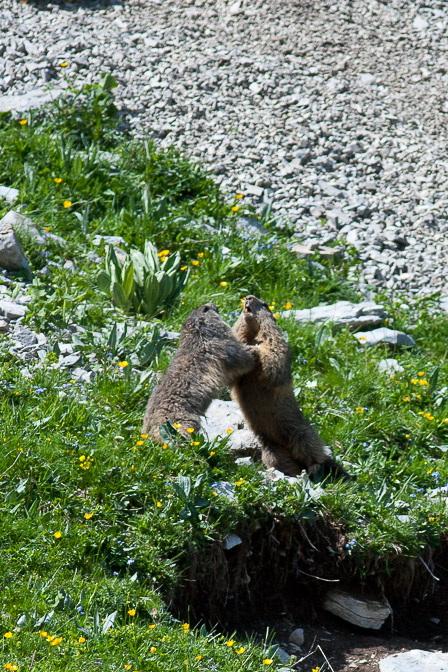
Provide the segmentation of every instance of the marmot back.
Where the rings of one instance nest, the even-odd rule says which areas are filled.
[[[258,353],[257,362],[253,369],[236,383],[232,390],[232,396],[237,400],[250,427],[262,442],[262,459],[265,466],[274,467],[289,475],[297,475],[304,467],[314,472],[319,464],[324,463],[336,472],[344,473],[342,467],[334,462],[331,453],[310,423],[305,418],[294,396],[291,369],[291,357],[290,350],[267,304],[253,296],[247,296],[243,310],[232,330],[239,341],[256,347]]]
[[[217,397],[222,388],[232,386],[240,376],[248,372],[254,367],[255,356],[251,348],[238,342],[231,329],[220,316],[218,308],[210,302],[194,310],[185,321],[182,327],[178,348],[160,384],[154,389],[147,406],[143,423],[142,433],[149,434],[153,439],[160,441],[159,425],[164,424],[169,421],[181,424],[181,432],[186,434],[186,428],[192,428],[197,432],[200,428],[201,419],[213,399]]]

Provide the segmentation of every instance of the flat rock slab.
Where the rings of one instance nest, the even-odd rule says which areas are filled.
[[[0,315],[4,316],[7,320],[15,320],[20,318],[24,316],[26,312],[26,307],[10,301],[4,300],[0,300]]]
[[[410,336],[402,332],[383,327],[370,331],[354,333],[354,337],[363,345],[372,346],[379,344],[386,344],[398,346],[405,346],[410,347],[415,346],[415,340]]]
[[[380,672],[448,672],[448,653],[425,651],[416,649],[405,652],[391,655],[379,662],[379,666]]]
[[[355,625],[365,628],[377,630],[381,628],[387,618],[391,615],[392,611],[389,605],[381,601],[368,599],[354,596],[345,591],[338,589],[332,589],[327,594],[323,606],[324,609],[338,616],[344,620]]]
[[[22,233],[28,234],[34,241],[40,245],[45,245],[45,240],[32,220],[16,211],[10,210],[0,221],[0,231],[4,225],[10,225],[19,235]]]
[[[404,367],[399,364],[395,359],[391,358],[381,360],[378,364],[379,371],[392,375],[396,373],[401,373],[404,371]]]
[[[4,217],[0,225],[0,266],[9,271],[25,270],[30,277],[31,275],[31,271],[28,264],[19,241],[11,224],[7,222],[5,224]]]
[[[378,327],[388,315],[383,306],[372,301],[365,301],[357,304],[346,301],[340,301],[330,305],[322,305],[307,309],[297,310],[288,310],[281,313],[282,317],[293,317],[295,321],[303,323],[332,323],[335,328],[347,327],[352,330]]]
[[[19,194],[19,190],[11,187],[0,186],[0,198],[6,199],[7,202],[12,203],[18,198]]]
[[[60,96],[64,92],[63,89],[53,89],[45,90],[41,88],[35,88],[22,95],[4,95],[0,96],[0,112],[7,112],[11,111],[24,112],[33,109],[39,108],[51,102]]]
[[[229,438],[228,445],[231,450],[238,453],[252,453],[256,452],[260,449],[258,441],[252,432],[246,428],[243,416],[236,402],[232,401],[223,401],[215,398],[208,409],[202,421],[201,428],[204,435],[211,441],[217,438]],[[229,432],[226,430],[232,430],[229,437]]]

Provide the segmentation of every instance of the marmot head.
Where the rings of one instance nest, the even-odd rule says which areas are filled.
[[[203,338],[208,339],[223,336],[224,333],[230,332],[230,329],[219,314],[219,309],[214,303],[207,303],[193,310],[185,321],[182,330],[182,337],[189,335],[196,335],[200,334]]]
[[[246,324],[246,325],[250,332],[250,338],[251,340],[256,337],[262,323],[271,322],[275,324],[275,319],[272,314],[267,303],[262,301],[253,295],[250,295],[245,298],[243,309],[243,314]]]

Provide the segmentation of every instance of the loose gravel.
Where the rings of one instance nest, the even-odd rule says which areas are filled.
[[[271,201],[278,221],[292,226],[295,238],[315,245],[345,239],[356,247],[362,260],[361,284],[421,295],[448,290],[445,278],[448,270],[447,221],[448,188],[447,131],[448,107],[448,6],[445,0],[201,0],[155,0],[44,2],[2,0],[0,12],[0,92],[21,94],[37,86],[95,82],[103,71],[111,71],[119,81],[117,96],[119,104],[130,111],[129,121],[136,136],[152,135],[163,145],[175,144],[207,165],[229,194],[241,192],[256,205]]]

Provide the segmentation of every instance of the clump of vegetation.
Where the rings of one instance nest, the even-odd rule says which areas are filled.
[[[355,260],[314,265],[291,254],[288,234],[275,228],[268,209],[259,215],[244,207],[244,198],[226,199],[206,173],[173,150],[162,153],[151,142],[137,143],[127,136],[112,100],[113,81],[106,79],[98,86],[71,93],[48,112],[32,112],[23,120],[0,116],[0,182],[20,189],[19,208],[36,222],[43,234],[56,234],[66,242],[47,241],[44,273],[41,255],[28,255],[35,274],[27,317],[29,325],[47,335],[54,348],[42,359],[25,364],[11,351],[7,335],[0,342],[0,385],[2,392],[0,479],[2,618],[2,663],[12,669],[41,671],[101,669],[257,671],[280,666],[270,641],[256,643],[202,628],[195,629],[167,606],[178,600],[193,556],[206,559],[229,532],[253,533],[274,520],[310,533],[328,523],[339,531],[332,557],[366,582],[370,568],[381,566],[393,576],[398,558],[423,556],[443,542],[447,524],[448,368],[446,361],[446,317],[434,316],[434,307],[428,299],[406,312],[385,297],[396,326],[413,333],[417,347],[392,354],[404,369],[392,376],[379,371],[378,364],[385,354],[380,348],[363,349],[348,331],[301,326],[281,314],[284,308],[300,308],[341,299],[357,299],[357,290],[346,278]],[[176,335],[191,309],[209,300],[219,304],[223,318],[233,321],[247,292],[267,299],[292,345],[295,391],[305,412],[356,479],[352,483],[298,484],[268,482],[260,465],[236,465],[224,440],[211,443],[199,435],[187,440],[168,431],[165,444],[158,445],[139,433],[147,399],[158,376],[172,357]],[[90,382],[78,380],[57,364],[62,341],[69,340],[95,375]],[[130,249],[122,261],[92,242],[94,234],[123,236]],[[173,292],[150,293],[147,278],[163,283],[161,272],[175,277]],[[266,227],[258,233],[246,233],[238,220],[245,211]],[[24,241],[27,254],[34,246],[31,238]]]

